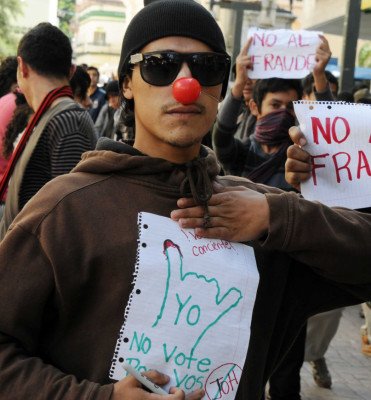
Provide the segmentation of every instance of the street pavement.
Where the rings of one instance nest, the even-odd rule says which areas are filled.
[[[360,326],[365,322],[359,316],[360,305],[346,308],[341,319],[339,328],[326,354],[326,359],[329,370],[332,376],[332,389],[327,389],[321,388],[316,385],[312,377],[312,369],[310,364],[305,362],[301,371],[302,400],[371,400],[371,357],[364,356],[360,351],[361,345],[361,341]]]

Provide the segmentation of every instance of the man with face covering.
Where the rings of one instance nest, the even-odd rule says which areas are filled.
[[[284,179],[284,166],[286,159],[286,151],[291,142],[288,132],[289,128],[295,124],[295,116],[292,102],[301,99],[302,91],[300,80],[290,79],[271,78],[257,80],[254,85],[252,98],[249,103],[251,113],[257,117],[254,134],[242,140],[236,138],[228,129],[223,129],[223,121],[218,118],[213,135],[213,147],[226,172],[235,175],[249,178],[253,181],[287,190],[294,190]]]

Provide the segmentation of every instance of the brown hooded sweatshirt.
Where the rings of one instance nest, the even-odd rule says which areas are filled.
[[[295,193],[288,193],[235,177],[216,177],[219,169],[214,153],[201,147],[200,157],[182,166],[146,156],[129,146],[106,139],[98,143],[100,150],[85,153],[82,161],[71,173],[52,180],[30,200],[13,223],[0,247],[0,400],[109,400],[114,387],[109,373],[119,332],[124,320],[124,310],[131,291],[138,239],[137,214],[142,211],[168,217],[182,195],[193,195],[202,200],[208,197],[213,178],[226,187],[241,185],[266,194],[271,213],[269,233],[264,240],[248,244],[254,248],[260,279],[252,320],[250,342],[237,399],[259,400],[263,393],[264,385],[279,361],[287,351],[300,327],[308,316],[329,309],[362,302],[371,298],[371,247],[368,242],[371,235],[371,216],[348,210],[331,208],[305,200]]]

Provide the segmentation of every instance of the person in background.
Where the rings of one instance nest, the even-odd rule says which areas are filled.
[[[35,112],[9,162],[7,169],[0,184],[0,197],[2,198],[8,188],[3,216],[0,225],[0,241],[5,235],[7,230],[18,213],[36,192],[54,177],[67,173],[80,161],[82,152],[94,149],[96,141],[96,136],[93,123],[87,111],[74,101],[72,91],[69,85],[69,81],[74,72],[75,68],[72,64],[72,48],[69,38],[59,29],[49,23],[40,23],[25,34],[19,42],[17,53],[18,66],[17,73],[18,84],[29,105]]]
[[[281,364],[272,376],[270,380],[270,385],[268,393],[269,398],[273,400],[301,400],[300,391],[301,386],[300,381],[300,371],[304,361],[311,362],[313,379],[319,387],[330,388],[332,383],[331,375],[327,367],[326,361],[324,356],[332,339],[337,331],[342,313],[342,309],[336,309],[313,316],[308,319],[307,326],[303,327],[290,350]],[[309,101],[335,101],[338,91],[338,81],[332,74],[325,69],[331,57],[331,53],[327,39],[321,35],[322,43],[317,47],[316,54],[316,63],[312,73],[305,77],[302,82],[303,86],[303,94],[302,99]],[[286,180],[289,184],[292,182]]]
[[[17,64],[17,58],[14,56],[9,56],[2,60],[0,64],[0,98],[4,96],[9,93],[13,93],[17,86],[17,79],[16,74],[18,62]]]
[[[12,118],[7,127],[4,135],[2,156],[8,160],[10,157],[19,140],[18,136],[22,134],[34,112],[28,104],[24,95],[19,91],[15,91],[14,93],[16,97],[16,108]],[[70,83],[73,95],[76,102],[81,104],[88,111],[92,103],[88,94],[88,89],[90,85],[90,76],[82,66],[77,66],[75,71],[70,81]]]
[[[358,82],[360,83],[355,84],[352,89],[352,93],[354,96],[356,92],[362,89],[367,89],[368,92],[370,88],[370,84],[368,83],[362,82]],[[355,101],[356,103],[356,98]]]
[[[363,354],[369,357],[371,357],[371,301],[362,304],[362,308],[365,320],[365,323],[362,325],[361,330],[361,337],[362,345],[361,350]]]
[[[119,128],[120,111],[121,113],[120,106],[121,100],[120,98],[118,82],[117,79],[109,82],[106,86],[106,97],[107,103],[103,106],[95,123],[95,127],[100,137],[118,138],[117,137],[116,133]],[[120,138],[122,137],[122,134],[119,134]]]
[[[125,119],[123,115],[122,109],[120,106],[120,111],[119,118],[117,124],[117,128],[115,131],[116,139],[125,141],[132,144],[135,138],[135,131],[134,126],[129,126],[125,125]]]
[[[3,144],[2,155],[4,159],[9,160],[21,137],[30,120],[34,113],[33,109],[29,106],[23,93],[17,91],[15,92],[16,98],[16,108],[14,112],[11,120],[7,126],[4,136]]]
[[[330,71],[324,70],[323,75],[326,83],[321,85],[320,87],[319,78],[315,79],[315,73],[314,71],[305,77],[302,82],[303,88],[303,95],[302,100],[321,101],[337,101],[338,93],[338,80]],[[325,90],[318,90],[317,87],[324,88],[325,86]]]
[[[92,102],[88,93],[91,81],[90,76],[82,66],[77,66],[75,71],[70,81],[70,85],[74,96],[74,100],[79,103],[88,111],[89,111],[92,105]]]
[[[14,148],[16,148],[21,137],[26,127],[34,113],[33,109],[28,105],[24,95],[20,91],[16,90],[14,93],[16,97],[16,102],[15,100],[16,107],[13,114],[12,118],[8,124],[6,128],[2,142],[2,152],[0,156],[1,157],[8,162],[10,161]],[[5,200],[0,206],[0,220],[1,220],[5,207]],[[4,199],[6,199],[6,195],[5,193]]]
[[[288,150],[288,159],[286,169],[286,179],[295,187],[300,191],[300,184],[311,178],[311,161],[310,154],[301,147],[307,143],[304,135],[298,127],[293,127],[290,131],[290,135],[294,143]],[[371,356],[371,302],[366,302],[362,304],[362,308],[365,319],[365,323],[361,328],[361,352],[367,356]],[[371,207],[358,210],[364,213],[371,214]],[[326,323],[324,320],[325,327],[326,329]]]
[[[6,57],[1,63],[0,68],[0,182],[3,177],[8,165],[9,158],[4,157],[4,148],[5,134],[8,123],[10,122],[14,113],[16,106],[15,102],[16,96],[15,94],[17,86],[17,65],[18,65],[16,57]],[[3,198],[0,198],[0,221],[4,211],[5,205],[6,193],[4,193]]]
[[[364,104],[371,104],[371,94],[369,89],[367,88],[363,88],[358,90],[354,93],[354,102]]]
[[[95,123],[98,117],[100,111],[102,107],[106,104],[105,91],[98,86],[100,73],[99,75],[99,69],[93,66],[89,66],[87,69],[87,73],[89,74],[91,81],[89,89],[89,95],[92,102],[92,105],[89,111],[89,113],[94,123]]]
[[[337,99],[338,102],[346,102],[353,103],[354,101],[354,95],[350,92],[343,91],[338,94]]]
[[[285,94],[289,94],[295,81],[275,78],[268,80],[256,80],[252,98],[250,102],[250,108],[253,114],[258,109],[256,129],[256,134],[241,142],[236,139],[227,136],[228,130],[223,130],[220,113],[214,131],[214,147],[219,158],[227,172],[247,177],[253,181],[260,182],[287,190],[293,190],[293,188],[285,179],[286,150],[291,142],[288,132],[289,127],[294,125],[294,120],[288,121],[282,138],[286,138],[286,142],[279,147],[274,141],[280,130],[269,120],[275,116],[274,107],[281,108],[285,103],[280,102]],[[304,348],[307,329],[303,328],[285,358],[270,379],[268,394],[272,400],[286,399],[295,400],[300,400],[300,372],[304,359]],[[307,100],[333,100],[333,93],[337,95],[338,85],[336,78],[329,74],[325,69],[331,57],[331,53],[327,39],[320,34],[321,42],[316,50],[315,65],[312,72],[303,81],[304,93],[296,89],[297,98],[292,97],[291,101],[300,99]],[[255,168],[249,174],[245,171],[241,173],[241,169],[235,169],[236,165],[241,165],[241,160],[245,160],[245,166],[252,161],[251,151],[246,150],[249,146],[258,148],[259,144],[266,155],[261,151],[257,152]],[[241,71],[247,76],[248,70],[252,68],[250,58],[247,54],[250,43],[249,39],[239,56],[242,65]],[[270,132],[272,138],[266,138],[260,134],[259,130]],[[271,163],[270,171],[261,174],[260,170]],[[256,143],[255,138],[259,139],[261,135],[266,142],[262,144]],[[263,164],[259,166],[263,161],[258,159],[258,155],[264,155],[266,160]],[[338,315],[338,311],[331,311],[330,313]],[[275,146],[269,146],[267,139]],[[316,334],[310,336],[315,340]],[[244,146],[245,150],[237,151]]]
[[[0,68],[0,181],[2,178],[8,165],[9,159],[3,157],[3,143],[7,126],[11,120],[16,106],[15,99],[16,101],[16,96],[14,93],[17,87],[17,67],[18,65],[16,56],[6,57],[1,63]],[[4,201],[0,199],[0,220],[1,218],[2,210],[4,203]]]
[[[371,357],[371,301],[361,304],[361,313],[365,319],[365,323],[361,327],[361,351],[365,356]],[[362,88],[357,90],[354,94],[354,101],[360,104],[371,104],[371,94],[367,86],[366,88]],[[371,208],[363,211],[371,213]]]
[[[272,400],[288,398],[300,400],[300,370],[304,361],[310,362],[312,369],[312,374],[314,380],[319,387],[330,388],[332,384],[332,379],[326,363],[325,354],[331,342],[337,331],[342,313],[342,309],[336,309],[313,316],[308,319],[307,326],[299,335],[294,345],[281,365],[273,376],[274,385],[270,390]],[[316,57],[317,62],[313,72],[303,79],[303,100],[316,101],[333,101],[337,99],[338,89],[338,80],[334,75],[325,69],[331,56],[330,48],[326,39],[322,36],[323,43],[317,48]],[[273,395],[276,383],[279,388],[285,387],[285,389],[277,390],[275,395]],[[297,385],[293,384],[297,381]]]
[[[325,36],[319,34],[319,38],[323,41],[317,46],[315,57],[315,64],[312,72],[305,77],[302,81],[303,89],[303,96],[302,100],[310,100],[323,101],[336,100],[339,86],[337,78],[330,72],[326,70],[327,65],[330,60],[332,55],[328,41]]]
[[[236,138],[233,132],[228,129],[223,129],[218,116],[213,133],[213,148],[226,173],[247,178],[255,182],[277,187],[286,190],[294,190],[284,179],[284,164],[286,160],[286,150],[291,142],[288,132],[289,127],[295,124],[295,116],[293,108],[293,101],[300,100],[302,93],[301,82],[297,79],[289,79],[271,78],[269,79],[260,79],[255,82],[252,97],[249,103],[251,113],[257,117],[254,134],[249,136],[242,140]],[[251,68],[251,56],[247,56],[250,61],[249,65]],[[244,52],[248,51],[245,46]]]
[[[214,135],[218,137],[218,130],[232,134],[238,139],[242,140],[254,133],[256,121],[256,115],[252,114],[249,106],[253,91],[253,87],[255,80],[248,78],[248,69],[250,65],[250,58],[247,54],[247,50],[251,41],[248,41],[242,49],[236,59],[236,64],[231,68],[235,78],[233,86],[230,92],[223,101],[222,105],[219,110],[217,121],[214,128]]]

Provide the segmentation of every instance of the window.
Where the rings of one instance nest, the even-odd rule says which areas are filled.
[[[94,33],[94,43],[97,44],[104,45],[106,42],[106,34],[102,28],[97,28],[97,29]]]

